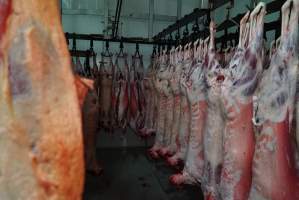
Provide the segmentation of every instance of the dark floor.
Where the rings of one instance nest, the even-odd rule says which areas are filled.
[[[200,187],[190,186],[179,189],[170,185],[168,180],[169,176],[176,172],[167,167],[164,161],[153,161],[147,158],[145,151],[145,148],[130,148],[126,149],[114,148],[109,149],[100,149],[98,153],[98,157],[105,169],[104,174],[99,177],[92,176],[88,174],[86,178],[86,183],[85,187],[84,200],[199,200],[203,199]]]

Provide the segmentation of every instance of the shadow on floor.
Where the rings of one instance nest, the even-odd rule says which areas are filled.
[[[162,161],[152,161],[146,157],[146,148],[132,148],[124,149],[116,148],[112,149],[100,149],[98,152],[98,159],[101,161],[104,168],[104,173],[102,176],[98,177],[87,174],[86,179],[84,196],[84,200],[199,200],[203,199],[202,193],[200,187],[192,186],[185,187],[181,189],[178,189],[169,184],[168,177],[176,172],[172,170]]]

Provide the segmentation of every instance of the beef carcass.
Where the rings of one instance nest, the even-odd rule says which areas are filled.
[[[254,131],[252,122],[253,110],[253,96],[255,92],[259,78],[261,74],[263,65],[263,58],[261,57],[262,45],[257,45],[256,43],[263,43],[258,36],[249,39],[249,28],[257,34],[259,35],[263,35],[263,30],[257,30],[256,26],[263,27],[263,22],[261,19],[264,17],[265,11],[263,4],[259,4],[250,17],[249,12],[242,18],[240,25],[240,31],[239,44],[235,54],[232,59],[226,72],[225,80],[222,86],[224,114],[225,114],[225,126],[223,140],[223,163],[222,167],[220,188],[221,198],[224,200],[247,200],[249,195],[251,184],[252,175],[251,171],[254,148]],[[257,19],[255,15],[256,10],[259,10],[258,23],[254,26],[249,27],[249,17],[252,21]],[[249,40],[251,43],[247,46]]]
[[[281,42],[276,52],[272,57],[269,72],[261,83],[259,96],[257,104],[257,108],[253,121],[258,127],[259,132],[257,133],[255,150],[253,164],[253,180],[249,199],[254,200],[259,199],[276,200],[299,199],[299,180],[296,168],[295,161],[294,137],[290,131],[290,124],[292,121],[292,113],[294,109],[296,85],[298,70],[298,20],[299,0],[289,0],[282,6],[282,27]]]
[[[183,86],[183,82],[184,82],[190,69],[193,64],[192,50],[190,49],[191,43],[189,43],[185,45],[184,50],[184,60],[183,60],[181,72],[179,80],[180,100],[180,108],[181,106],[180,113],[180,126],[179,124],[178,147],[177,152],[171,157],[167,160],[168,162],[171,166],[175,166],[181,162],[185,161],[188,145],[188,140],[190,132],[190,109],[187,98],[187,93],[185,87]]]
[[[223,138],[224,120],[222,109],[221,100],[221,86],[224,78],[223,74],[223,70],[219,62],[216,58],[215,43],[215,26],[214,22],[210,22],[210,39],[208,47],[205,44],[205,66],[206,70],[205,74],[207,86],[207,100],[208,106],[207,110],[206,123],[204,133],[204,167],[203,174],[202,183],[205,199],[211,200],[220,198],[219,191],[220,178],[222,166],[222,160],[223,156],[222,147]]]
[[[194,56],[196,64],[192,67],[186,79],[184,86],[187,92],[187,96],[189,103],[191,111],[190,113],[191,117],[191,127],[188,147],[187,156],[185,164],[183,171],[179,174],[175,175],[171,177],[171,182],[178,185],[181,184],[193,184],[200,183],[202,175],[204,163],[203,150],[203,137],[205,122],[207,106],[206,99],[206,90],[204,73],[203,60],[203,40],[197,40],[194,44]],[[197,44],[199,41],[199,45]]]
[[[118,126],[125,132],[128,122],[128,118],[129,98],[129,67],[127,61],[127,55],[125,54],[121,54],[123,55],[118,55],[115,62],[116,73],[115,82],[115,90],[114,88],[116,101],[115,110],[115,120]]]
[[[100,123],[101,127],[102,127],[110,132],[112,132],[113,120],[113,105],[115,105],[115,100],[113,97],[113,90],[112,92],[114,73],[114,66],[112,62],[112,55],[103,53],[100,55],[102,56],[102,60],[100,64],[100,72],[99,76],[100,76],[99,86],[101,90],[100,91],[100,95],[99,99],[101,107],[100,108]]]
[[[130,93],[129,114],[129,123],[131,128],[137,132],[139,132],[144,127],[145,121],[145,106],[146,108],[145,102],[144,87],[143,83],[144,73],[142,55],[137,54],[139,55],[136,55],[132,56],[132,62],[130,74]]]
[[[84,167],[81,119],[79,104],[71,68],[71,62],[61,25],[61,21],[57,1],[2,0],[0,4],[0,72],[1,76],[0,85],[1,89],[0,118],[1,129],[0,140],[1,149],[0,154],[0,199],[11,199],[33,200],[48,199],[52,200],[71,199],[78,200],[82,198],[84,178]]]

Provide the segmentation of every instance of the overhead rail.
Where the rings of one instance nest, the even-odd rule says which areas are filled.
[[[66,39],[71,40],[69,39],[82,40],[92,41],[90,40],[97,41],[101,41],[116,42],[131,43],[136,44],[136,43],[140,44],[151,45],[166,45],[167,43],[167,41],[152,41],[147,38],[135,37],[130,37],[112,38],[108,38],[106,37],[102,34],[85,34],[69,33],[65,33],[65,35]]]

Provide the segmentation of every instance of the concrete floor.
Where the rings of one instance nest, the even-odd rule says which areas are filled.
[[[98,154],[98,158],[104,166],[104,175],[97,177],[88,174],[86,178],[84,200],[199,200],[203,199],[202,193],[199,186],[190,186],[179,189],[170,185],[168,179],[175,171],[171,170],[165,163],[164,161],[153,161],[147,158],[146,153],[146,148],[135,148],[119,148],[99,149]]]

